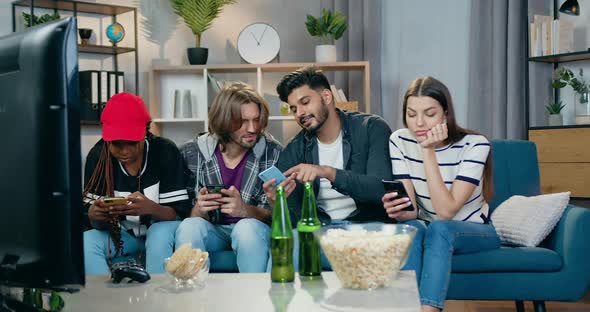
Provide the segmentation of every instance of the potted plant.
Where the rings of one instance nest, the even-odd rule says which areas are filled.
[[[554,101],[547,105],[546,106],[546,110],[548,111],[549,115],[549,125],[552,126],[559,126],[563,125],[563,117],[561,113],[562,109],[566,106],[561,102],[563,101]]]
[[[206,64],[208,56],[208,48],[201,48],[201,39],[203,32],[210,28],[213,21],[222,11],[223,7],[228,4],[236,3],[236,0],[170,0],[173,9],[176,14],[183,18],[185,23],[192,31],[196,38],[196,48],[187,48],[187,53],[190,64]]]
[[[22,11],[22,15],[25,21],[25,26],[27,27],[36,25],[55,20],[59,20],[61,18],[59,14],[60,13],[49,14],[45,14],[41,16],[33,15],[32,22],[31,24],[31,14]]]
[[[334,41],[342,37],[343,34],[347,27],[346,17],[339,12],[334,13],[327,9],[323,9],[321,17],[315,17],[311,15],[307,15],[307,19],[305,23],[307,29],[310,35],[317,37],[320,37],[321,44],[316,46],[316,62],[336,62],[337,58],[336,48],[334,44]]]
[[[579,68],[579,77],[576,77],[571,70],[563,67],[559,67],[554,71],[552,83],[552,87],[558,89],[562,88],[566,86],[571,86],[575,93],[575,102],[576,124],[585,124],[590,123],[590,105],[589,101],[590,91],[590,84],[586,83],[583,77],[583,70]]]

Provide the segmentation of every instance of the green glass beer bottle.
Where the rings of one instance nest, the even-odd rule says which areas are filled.
[[[271,256],[272,260],[271,277],[271,282],[281,282],[279,283],[292,282],[294,279],[293,250],[293,236],[290,218],[288,211],[288,206],[283,187],[279,186],[276,191],[276,200],[272,215],[271,234]]]
[[[304,194],[301,212],[301,217],[297,225],[299,240],[299,276],[304,277],[312,278],[321,276],[320,246],[318,241],[313,232],[321,227],[321,224],[317,216],[315,195],[314,194],[312,183],[306,182],[304,186]]]

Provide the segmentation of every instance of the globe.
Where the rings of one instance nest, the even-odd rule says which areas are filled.
[[[125,31],[122,25],[116,22],[107,27],[106,31],[106,35],[108,39],[114,43],[121,41],[124,37],[125,35]]]

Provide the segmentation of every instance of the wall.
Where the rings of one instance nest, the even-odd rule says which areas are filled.
[[[454,0],[450,6],[448,1],[428,0],[416,0],[414,1],[383,1],[382,19],[383,23],[381,35],[382,45],[382,65],[381,72],[383,116],[394,130],[403,126],[401,120],[401,107],[404,93],[411,81],[420,76],[430,75],[444,82],[450,90],[456,107],[455,110],[459,124],[466,124],[466,111],[467,99],[468,73],[467,69],[469,56],[469,24],[470,4],[469,0]]]
[[[302,62],[314,60],[315,39],[308,35],[304,25],[306,14],[320,14],[320,2],[313,0],[300,0],[296,1],[284,0],[243,0],[226,7],[220,17],[213,22],[212,27],[202,36],[202,46],[209,48],[209,64],[230,63],[242,63],[235,46],[240,31],[247,25],[254,22],[266,22],[276,28],[281,38],[280,62]],[[182,20],[173,13],[168,0],[101,0],[100,3],[113,4],[124,6],[133,6],[138,8],[139,81],[139,93],[147,101],[148,97],[147,82],[148,72],[152,64],[169,64],[173,65],[188,64],[186,57],[186,48],[195,46],[195,37]],[[94,31],[90,43],[109,44],[103,30],[111,23],[111,18],[96,15],[80,14],[78,20],[79,27],[92,28]],[[95,69],[111,70],[113,65],[111,56],[81,54],[79,64],[80,70]],[[133,53],[119,55],[119,68],[126,73],[125,89],[135,91],[134,77],[135,73]],[[100,128],[96,126],[83,126],[81,130],[82,134],[82,152],[83,158],[100,136]],[[0,36],[12,32],[11,1],[3,0],[0,3]],[[127,13],[118,17],[118,21],[126,28],[126,36],[119,45],[124,46],[133,46],[132,13]],[[17,30],[24,27],[20,12],[25,8],[19,8],[17,15]],[[292,134],[299,129],[292,121],[285,131]],[[283,126],[273,121],[271,131],[283,131]],[[271,80],[264,88],[271,92],[275,84]],[[51,11],[35,10],[43,15]],[[63,16],[71,16],[69,12],[59,12]],[[235,79],[247,79],[247,77],[236,77]]]
[[[402,96],[410,81],[419,76],[431,75],[440,79],[447,84],[452,93],[456,107],[457,118],[460,124],[466,124],[469,46],[469,26],[470,0],[454,0],[451,6],[448,2],[433,0],[417,0],[413,1],[382,1],[382,31],[379,35],[382,41],[382,68],[371,68],[381,72],[383,115],[393,129],[402,127],[400,114]],[[274,26],[281,36],[280,62],[310,61],[314,59],[315,40],[307,34],[303,23],[307,14],[319,14],[321,1],[311,0],[247,0],[227,7],[203,37],[203,45],[210,49],[209,63],[241,63],[235,48],[236,38],[244,26],[256,21],[266,22]],[[140,94],[147,100],[147,74],[151,65],[164,63],[175,65],[187,63],[185,49],[194,45],[194,37],[188,28],[172,12],[167,0],[102,0],[99,2],[138,7]],[[109,57],[86,55],[80,61],[80,69],[100,68],[109,69],[112,62]],[[0,29],[0,35],[11,32],[10,2],[3,0],[0,7]],[[100,135],[99,128],[85,126],[82,130],[83,156]],[[119,64],[127,72],[126,89],[133,90],[134,66],[125,66],[133,63],[133,54],[120,55]],[[83,16],[78,20],[81,27],[103,29],[110,23],[110,19],[93,16]],[[122,44],[133,44],[130,16],[121,16],[120,22],[127,28],[127,35]],[[269,81],[264,90],[271,93],[275,83]],[[281,131],[282,125],[271,124],[271,131]],[[95,37],[90,40],[107,43],[106,37]],[[297,131],[297,126],[291,125],[291,132]]]

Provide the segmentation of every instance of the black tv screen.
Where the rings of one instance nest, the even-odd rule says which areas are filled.
[[[0,135],[4,138],[0,154],[0,262],[0,283],[7,285],[50,288],[84,284],[84,270],[82,232],[81,167],[79,101],[78,96],[78,70],[77,27],[74,17],[39,25],[22,32],[0,37]]]

